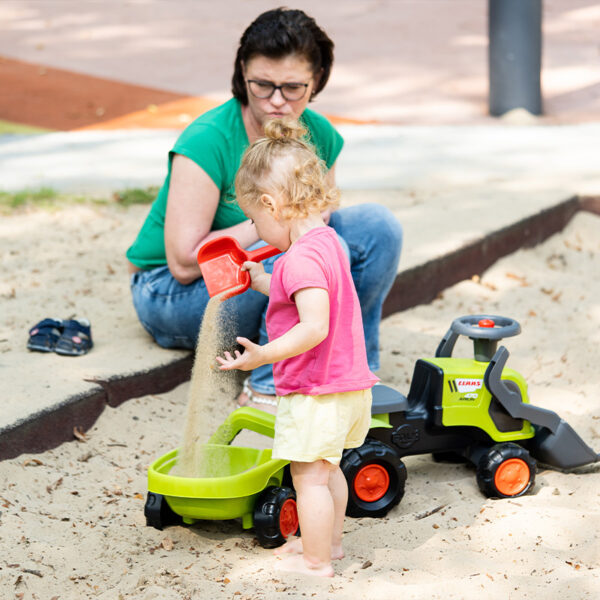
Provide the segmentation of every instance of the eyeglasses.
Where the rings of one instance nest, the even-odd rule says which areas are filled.
[[[280,85],[276,85],[272,82],[252,79],[247,80],[249,89],[253,96],[260,99],[267,99],[272,97],[276,90],[279,90],[284,99],[288,101],[296,101],[301,99],[305,96],[309,83],[285,83]]]

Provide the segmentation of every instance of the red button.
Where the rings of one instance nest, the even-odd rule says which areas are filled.
[[[484,328],[491,328],[495,327],[495,322],[491,319],[482,319],[478,322],[478,326]]]

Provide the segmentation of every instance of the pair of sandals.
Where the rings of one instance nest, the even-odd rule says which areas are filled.
[[[85,354],[93,347],[90,322],[86,319],[71,319],[65,320],[50,318],[45,318],[34,326],[29,332],[29,338],[27,344],[27,348],[32,351],[49,352],[67,356],[80,356]]]
[[[242,393],[245,394],[248,399],[247,403],[238,406],[247,406],[251,404],[258,405],[257,408],[270,412],[275,412],[277,407],[277,400],[259,393],[252,389],[250,385],[250,379],[248,376],[243,383]]]

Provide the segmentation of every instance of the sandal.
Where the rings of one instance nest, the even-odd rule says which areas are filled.
[[[72,319],[63,321],[63,331],[55,346],[55,352],[60,355],[79,356],[86,354],[92,348],[93,344],[91,336],[91,327],[90,322],[86,319]]]
[[[251,388],[250,383],[250,377],[248,377],[243,381],[242,393],[246,394],[248,400],[248,404],[252,403],[260,405],[265,405],[275,407],[277,407],[277,401],[274,399],[265,396],[256,392]],[[239,406],[245,406],[244,404]]]
[[[49,352],[53,352],[60,337],[63,331],[63,323],[61,319],[45,318],[34,326],[29,332],[29,338],[27,344],[27,348],[32,351]]]

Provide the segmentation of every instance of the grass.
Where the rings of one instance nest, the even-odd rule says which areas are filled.
[[[156,198],[158,187],[152,186],[147,188],[130,188],[114,192],[111,198],[106,198],[60,193],[52,188],[44,187],[34,190],[29,189],[12,192],[0,191],[0,213],[5,215],[34,209],[51,210],[58,210],[67,206],[84,204],[95,205],[106,205],[115,204],[124,208],[137,204],[149,204]]]
[[[35,190],[24,190],[16,192],[0,192],[0,206],[5,212],[30,206],[46,207],[51,205],[56,202],[58,195],[55,190],[45,187]]]
[[[5,134],[29,134],[46,133],[52,130],[29,125],[16,123],[0,120],[0,135]]]
[[[114,201],[123,206],[129,206],[135,204],[148,204],[154,201],[159,190],[158,186],[151,186],[147,188],[130,188],[120,191],[114,193],[113,196]]]

